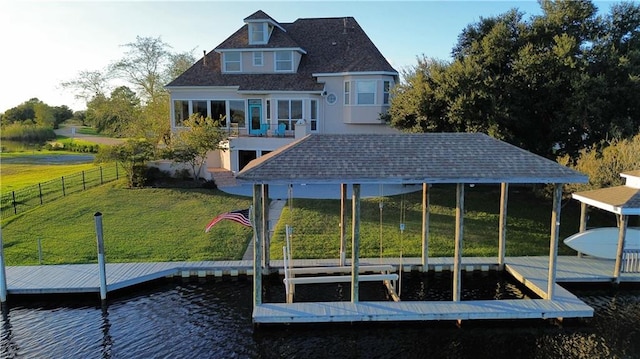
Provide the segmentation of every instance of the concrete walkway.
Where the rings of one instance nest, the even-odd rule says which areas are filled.
[[[280,199],[276,199],[271,201],[269,208],[269,215],[268,222],[269,230],[270,238],[273,233],[273,229],[280,217],[282,211],[287,202],[286,200]],[[254,243],[253,237],[243,256],[242,260],[249,260],[253,261]]]

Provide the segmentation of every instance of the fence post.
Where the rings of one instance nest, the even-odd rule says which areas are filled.
[[[14,214],[17,214],[17,205],[15,197],[15,191],[12,191],[12,202],[14,209]]]
[[[102,166],[99,166],[100,172],[100,182],[102,186],[103,183],[103,170]]]
[[[66,196],[66,194],[64,180],[64,176],[61,177],[62,186],[62,190],[63,196]]]
[[[38,183],[39,191],[40,204],[43,205],[43,198],[42,194],[41,183]]]
[[[86,190],[85,175],[85,171],[82,171],[82,176],[83,190]]]
[[[42,243],[41,238],[38,238],[38,251],[39,263],[41,266],[42,262]]]
[[[116,176],[116,180],[120,179],[119,178],[118,165],[117,161],[115,164]]]
[[[106,300],[107,291],[106,278],[106,269],[104,251],[104,244],[102,226],[102,215],[100,212],[96,212],[94,216],[95,220],[96,233],[97,237],[97,242],[98,260],[100,280],[100,297],[103,302]]]

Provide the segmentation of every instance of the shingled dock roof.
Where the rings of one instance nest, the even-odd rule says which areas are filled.
[[[639,186],[622,185],[613,187],[573,193],[572,197],[582,202],[617,214],[626,215],[640,215],[640,190]],[[640,170],[636,170],[622,173],[622,177],[633,177],[640,178]]]
[[[380,183],[413,184],[426,183],[587,183],[587,176],[550,160],[480,133],[424,133],[418,134],[324,135],[310,135],[250,162],[236,177],[240,181],[255,183],[281,184]]]

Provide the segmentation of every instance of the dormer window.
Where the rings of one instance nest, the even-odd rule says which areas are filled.
[[[241,70],[241,53],[239,52],[225,52],[223,53],[224,59],[224,72],[240,72]]]
[[[249,23],[249,44],[266,44],[268,41],[268,35],[269,33],[267,23],[259,22],[254,23]]]
[[[275,71],[280,72],[289,72],[293,71],[293,55],[292,51],[275,51]]]

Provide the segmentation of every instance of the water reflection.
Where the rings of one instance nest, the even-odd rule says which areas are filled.
[[[128,358],[155,357],[188,358],[423,358],[431,357],[472,358],[627,358],[640,357],[640,291],[630,289],[614,290],[607,288],[587,291],[571,289],[584,301],[595,308],[595,317],[589,320],[545,321],[466,321],[458,328],[453,321],[414,323],[368,323],[333,325],[262,326],[254,330],[251,321],[251,280],[236,279],[202,282],[174,281],[118,295],[110,300],[108,307],[101,307],[95,295],[62,299],[41,297],[12,306],[2,317],[0,340],[0,357]],[[419,278],[407,276],[405,285],[416,288],[415,298],[426,298],[440,280],[436,277]],[[318,288],[319,294],[334,298],[349,298],[349,285]],[[274,300],[284,299],[282,283],[275,279],[266,281],[265,292]],[[510,283],[498,281],[494,286],[488,286],[487,295],[500,297],[513,291]],[[368,296],[385,291],[381,288],[367,288]],[[470,279],[466,278],[465,284],[475,293]],[[313,295],[308,288],[303,296]],[[410,295],[406,286],[403,294]]]

